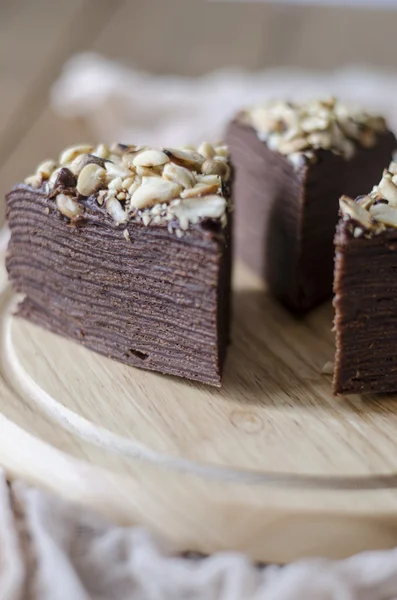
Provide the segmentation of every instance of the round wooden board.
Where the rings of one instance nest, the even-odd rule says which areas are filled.
[[[266,294],[259,280],[239,265],[235,276],[233,342],[230,347],[222,391],[212,388],[126,367],[11,316],[17,300],[7,284],[4,269],[1,275],[0,320],[0,462],[12,476],[18,476],[91,507],[122,523],[143,524],[174,542],[176,549],[210,552],[221,550],[242,550],[256,560],[283,562],[309,555],[340,557],[365,549],[391,547],[397,543],[397,441],[396,399],[390,396],[335,398],[331,394],[331,376],[320,374],[324,363],[333,359],[332,306],[324,305],[303,320],[295,320]]]

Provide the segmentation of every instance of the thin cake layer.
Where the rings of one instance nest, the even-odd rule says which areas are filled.
[[[229,334],[230,264],[230,228],[228,206],[231,182],[223,183],[221,198],[226,198],[224,211],[218,216],[198,216],[192,209],[193,204],[187,205],[188,224],[171,213],[183,204],[183,197],[176,201],[162,199],[160,210],[153,210],[158,204],[150,202],[149,206],[136,209],[131,206],[132,195],[121,188],[119,200],[113,193],[106,197],[116,177],[111,177],[89,196],[78,193],[78,174],[72,186],[69,173],[69,184],[52,188],[48,184],[50,177],[42,181],[39,188],[24,184],[15,187],[7,197],[8,216],[11,238],[7,258],[7,268],[15,290],[25,295],[17,314],[54,332],[75,340],[95,351],[117,360],[134,366],[187,378],[219,386]],[[115,220],[113,210],[109,208],[109,199],[117,199],[126,217],[121,221]],[[194,183],[177,191],[190,190],[193,200],[207,202],[209,195],[193,194]],[[130,176],[139,182],[137,171],[133,169]],[[218,189],[211,187],[213,197]]]
[[[294,312],[304,312],[332,295],[333,266],[333,239],[338,218],[338,201],[342,192],[355,196],[367,189],[380,174],[384,165],[390,162],[396,142],[393,134],[387,130],[383,121],[368,115],[337,117],[341,110],[341,103],[316,103],[313,109],[308,105],[298,107],[284,103],[256,108],[243,112],[228,127],[227,140],[236,170],[234,189],[236,208],[236,253],[259,274],[265,277],[273,294]],[[351,128],[349,135],[342,127]],[[310,110],[310,119],[304,111]]]
[[[384,172],[380,183],[367,195],[359,197],[355,200],[344,196],[340,199],[341,219],[338,225],[335,240],[336,253],[335,257],[334,300],[335,313],[336,351],[333,386],[335,394],[345,394],[375,392],[389,392],[397,390],[396,324],[397,320],[397,163],[393,162]]]
[[[336,248],[335,269],[335,296],[334,300],[335,312],[336,350],[334,377],[334,393],[345,394],[397,391],[397,333],[396,329],[397,317],[397,230],[390,230],[379,236],[354,238],[351,233],[350,223],[342,220],[338,226],[335,241]]]

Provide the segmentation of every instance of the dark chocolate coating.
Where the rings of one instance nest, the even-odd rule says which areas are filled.
[[[61,335],[71,338],[97,352],[133,366],[162,372],[219,386],[229,334],[230,298],[230,226],[223,230],[218,222],[210,221],[190,227],[188,235],[180,239],[161,225],[145,226],[134,221],[119,227],[92,199],[80,200],[85,206],[85,216],[74,225],[57,211],[54,200],[41,191],[19,184],[7,196],[7,212],[11,235],[6,264],[14,290],[26,295],[19,308],[18,315]],[[131,239],[128,243],[122,233],[127,227]]]
[[[235,243],[237,256],[241,257],[248,265],[267,280],[270,291],[290,309],[298,313],[306,311],[332,295],[333,267],[333,240],[338,217],[338,203],[340,195],[345,194],[355,197],[372,189],[373,183],[380,180],[383,169],[390,163],[396,143],[394,135],[388,132],[379,136],[377,145],[369,150],[358,145],[354,157],[348,160],[329,151],[321,150],[316,151],[316,162],[308,165],[296,172],[286,157],[269,149],[265,142],[260,141],[254,129],[235,120],[229,125],[226,138],[235,168],[234,196],[236,215]]]
[[[397,338],[396,334],[397,312],[397,230],[389,228],[383,233],[368,239],[364,237],[354,238],[352,234],[353,227],[351,222],[342,220],[338,224],[335,240],[336,252],[335,258],[334,305],[335,309],[336,353],[333,386],[334,394],[344,394],[397,391],[397,354],[396,350]]]

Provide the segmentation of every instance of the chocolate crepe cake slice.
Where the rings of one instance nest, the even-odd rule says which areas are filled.
[[[198,150],[165,148],[158,149],[117,144],[112,147],[83,145],[65,149],[58,162],[46,161],[38,167],[37,172],[15,187],[7,196],[7,212],[11,235],[7,258],[9,276],[15,290],[26,295],[18,309],[18,315],[116,360],[135,366],[219,386],[229,335],[231,248],[231,172],[226,148],[204,143]]]
[[[236,209],[236,253],[258,273],[266,278],[271,292],[293,311],[304,312],[332,295],[333,271],[333,239],[338,216],[338,201],[342,194],[354,196],[366,192],[381,175],[384,165],[389,164],[396,141],[382,118],[351,110],[334,99],[297,104],[285,102],[275,102],[257,106],[242,111],[230,125],[226,137],[236,171],[234,194]]]
[[[362,196],[354,200],[345,196],[340,199],[341,218],[338,225],[335,239],[336,253],[335,258],[334,303],[335,311],[336,353],[333,386],[335,394],[343,394],[397,391],[397,337],[396,333],[397,315],[397,163],[393,162],[384,173],[381,181],[368,196]]]

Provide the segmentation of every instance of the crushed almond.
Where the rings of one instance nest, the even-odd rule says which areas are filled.
[[[79,194],[87,197],[98,191],[98,190],[104,186],[106,179],[106,170],[102,167],[94,163],[89,163],[83,168],[78,177],[77,182],[76,188]]]
[[[25,177],[24,183],[35,189],[36,189],[40,188],[43,182],[43,177],[41,173],[40,172],[36,174],[30,176],[26,178]]]
[[[377,235],[383,232],[388,227],[397,228],[397,182],[393,173],[396,169],[396,163],[392,162],[389,167],[383,171],[382,178],[380,182],[368,195],[359,197],[355,200],[342,195],[340,202],[340,207],[341,213],[344,219],[351,220],[356,224],[352,230],[353,237],[358,238],[364,235],[368,236]]]
[[[56,198],[56,204],[58,209],[60,213],[67,217],[67,218],[72,219],[82,214],[83,210],[82,208],[75,199],[67,195],[63,194],[58,194]]]
[[[364,111],[351,108],[334,98],[297,103],[279,101],[264,103],[251,107],[241,112],[238,118],[243,122],[252,126],[261,140],[267,143],[270,149],[277,151],[287,156],[291,161],[296,171],[300,170],[305,163],[316,157],[312,150],[325,149],[349,159],[354,155],[358,145],[368,148],[375,146],[378,139],[378,135],[386,131],[386,122],[382,117],[370,115]]]
[[[191,224],[195,224],[204,219],[217,219],[224,228],[227,223],[227,213],[230,209],[229,200],[224,197],[224,192],[229,195],[230,179],[229,155],[228,148],[222,144],[214,145],[204,141],[197,150],[190,146],[160,149],[120,143],[116,144],[83,145],[66,148],[61,154],[58,162],[50,160],[41,163],[34,174],[26,179],[25,183],[37,189],[42,187],[48,195],[65,190],[65,194],[57,194],[56,205],[60,213],[72,219],[92,207],[92,199],[107,212],[117,225],[125,224],[130,220],[146,226],[166,226],[171,233],[180,238],[187,233]],[[124,227],[123,234],[127,239],[128,230]],[[91,200],[86,205],[86,198]]]

